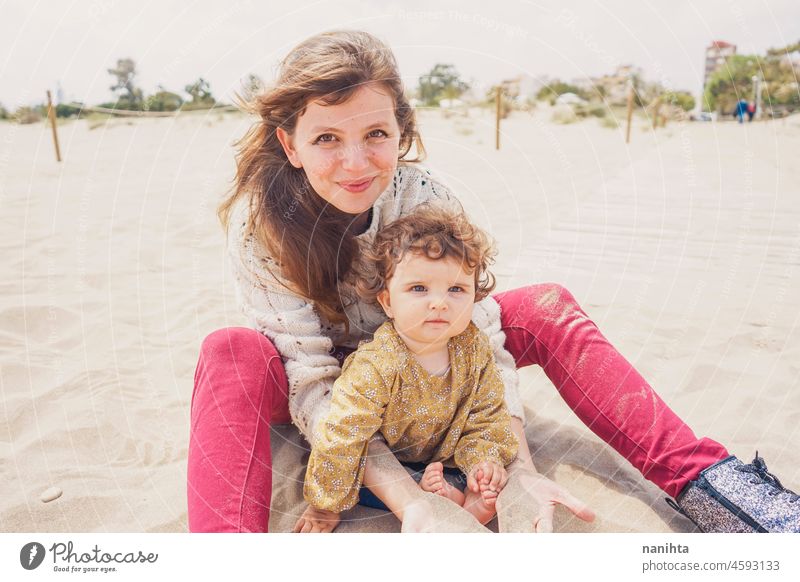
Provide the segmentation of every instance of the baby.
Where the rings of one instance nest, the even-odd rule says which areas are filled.
[[[505,468],[516,456],[518,445],[504,401],[504,387],[487,337],[471,322],[474,303],[487,296],[494,286],[494,279],[486,270],[494,252],[486,235],[470,223],[466,216],[425,204],[379,231],[370,249],[365,249],[355,268],[359,293],[366,299],[378,301],[390,319],[375,332],[373,341],[363,342],[344,362],[340,378],[334,384],[330,411],[318,427],[318,438],[310,456],[304,486],[305,500],[315,508],[338,513],[357,504],[364,473],[368,443],[374,438],[383,438],[400,461],[428,463],[420,482],[421,489],[446,497],[462,506],[484,525],[495,515],[495,501],[507,477]],[[468,487],[465,493],[444,481],[443,465],[457,466],[476,487]]]

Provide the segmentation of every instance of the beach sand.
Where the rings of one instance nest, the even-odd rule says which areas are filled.
[[[7,532],[186,532],[186,461],[193,374],[200,343],[213,329],[243,324],[225,262],[222,231],[213,212],[235,171],[231,145],[250,123],[242,115],[186,115],[173,119],[65,123],[59,128],[64,163],[55,163],[49,127],[0,123],[0,223],[3,277],[0,281],[0,530]],[[495,270],[499,291],[539,282],[560,282],[570,290],[599,327],[697,433],[720,441],[747,463],[757,450],[786,485],[800,487],[800,331],[797,324],[800,311],[800,120],[740,124],[672,124],[653,133],[640,119],[627,146],[621,129],[606,129],[593,119],[565,126],[552,123],[546,110],[515,114],[503,123],[502,151],[495,151],[493,121],[489,112],[444,118],[437,112],[421,114],[421,129],[429,153],[427,165],[456,191],[473,218],[496,237],[500,253]],[[519,373],[528,415],[527,435],[539,470],[588,503],[599,517],[587,525],[558,509],[556,531],[639,532],[695,531],[692,524],[664,504],[665,495],[581,424],[538,368]],[[301,484],[306,456],[296,429],[287,425],[273,429],[275,484],[271,531],[289,531],[302,507]],[[394,516],[358,507],[346,515],[341,531],[400,531]],[[46,504],[39,496],[54,485],[64,494]]]

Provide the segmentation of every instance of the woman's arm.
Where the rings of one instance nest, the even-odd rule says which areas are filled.
[[[575,497],[562,487],[537,472],[531,457],[521,420],[512,417],[512,429],[519,441],[519,450],[517,458],[508,467],[508,481],[498,497],[497,505],[499,532],[526,532],[547,533],[553,531],[553,517],[556,505],[562,504],[583,521],[592,522],[595,518],[595,514],[587,505]]]
[[[423,491],[411,477],[382,439],[376,438],[369,443],[363,483],[402,521],[402,532],[488,532],[473,516],[448,499]],[[308,506],[294,528],[294,532],[331,532],[339,524],[339,515]]]
[[[456,504],[446,498],[423,491],[411,477],[382,439],[373,439],[368,446],[367,460],[363,483],[402,521],[402,532],[488,532],[472,515]]]
[[[421,499],[424,493],[391,451],[384,440],[377,438],[370,441],[367,452],[367,457],[363,483],[367,487],[403,522],[405,510],[412,503]]]
[[[518,453],[516,458],[508,467],[514,466],[518,469],[523,469],[537,472],[533,462],[528,443],[525,435],[523,423],[519,418],[511,417],[511,425],[512,431],[517,438],[519,445]]]
[[[251,327],[268,337],[282,356],[288,383],[290,412],[294,423],[311,444],[315,439],[313,431],[327,411],[333,382],[340,374],[340,364],[331,354],[332,340],[323,333],[322,324],[311,303],[304,298],[291,292],[286,281],[281,278],[280,266],[246,229],[246,208],[237,210],[228,230],[227,251],[237,293],[238,302]]]

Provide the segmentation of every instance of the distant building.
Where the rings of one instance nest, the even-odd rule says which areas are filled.
[[[709,79],[713,74],[723,66],[728,58],[736,54],[737,46],[724,41],[717,40],[712,42],[710,46],[706,48],[705,57],[705,68],[703,86],[703,93]]]

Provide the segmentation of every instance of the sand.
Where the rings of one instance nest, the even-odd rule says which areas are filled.
[[[95,127],[83,120],[62,124],[60,131],[64,163],[55,163],[49,128],[0,123],[0,241],[4,276],[0,280],[0,530],[7,532],[178,532],[187,530],[185,483],[189,409],[194,369],[201,339],[216,328],[242,324],[224,259],[222,234],[213,211],[234,170],[231,145],[249,123],[241,115],[194,115],[173,119],[116,121]],[[627,147],[621,130],[602,127],[595,119],[564,126],[551,123],[549,112],[517,113],[504,122],[503,150],[497,152],[489,113],[444,119],[438,112],[422,114],[421,127],[429,152],[428,165],[456,190],[475,220],[495,234],[501,252],[496,268],[500,290],[550,280],[567,286],[602,330],[697,433],[717,439],[747,462],[757,450],[786,485],[800,487],[800,334],[798,330],[800,229],[800,123],[797,119],[755,124],[672,124],[653,133],[640,120]],[[539,470],[591,505],[599,518],[586,525],[559,508],[555,522],[556,531],[628,532],[694,531],[692,525],[668,508],[661,492],[579,423],[538,368],[521,370],[521,386],[528,411],[527,435]],[[277,427],[273,436],[276,477],[271,530],[288,531],[302,507],[300,485],[305,457],[298,452],[299,437],[293,427]],[[361,507],[347,514],[341,531],[400,531],[395,517]],[[46,504],[39,497],[54,486],[64,493]]]

